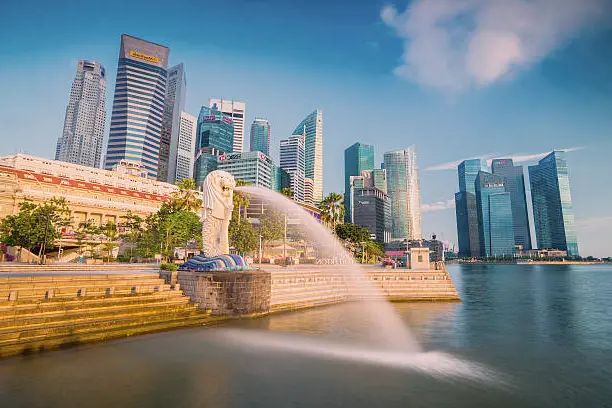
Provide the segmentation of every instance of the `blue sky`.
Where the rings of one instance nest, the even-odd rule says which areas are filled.
[[[169,46],[171,64],[185,62],[188,83],[187,110],[195,115],[211,96],[247,101],[247,124],[257,115],[269,118],[272,128],[272,154],[276,157],[279,140],[287,136],[306,114],[319,107],[324,111],[324,183],[326,192],[343,190],[342,150],[356,141],[374,144],[379,163],[385,151],[416,145],[421,175],[424,234],[437,233],[443,240],[456,241],[455,214],[450,201],[458,188],[456,172],[448,163],[471,157],[533,156],[554,149],[577,148],[567,154],[581,254],[612,255],[612,185],[608,177],[612,172],[612,48],[612,21],[607,0],[513,0],[341,1],[243,0],[209,2],[205,1],[172,3],[155,1],[107,2],[13,2],[0,6],[0,92],[0,154],[23,152],[52,158],[57,137],[61,134],[65,108],[78,59],[100,61],[107,69],[109,79],[107,101],[109,120],[121,33],[125,33]]]

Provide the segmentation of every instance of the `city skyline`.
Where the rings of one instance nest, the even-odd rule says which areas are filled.
[[[582,255],[608,255],[612,247],[604,240],[612,228],[612,215],[606,203],[612,198],[609,190],[595,196],[593,192],[606,183],[604,176],[612,171],[612,164],[606,158],[612,149],[610,108],[612,104],[606,92],[612,61],[605,48],[611,36],[609,19],[589,19],[590,29],[579,31],[583,24],[555,40],[553,46],[506,75],[492,75],[484,83],[449,93],[426,83],[421,76],[409,77],[404,70],[395,70],[404,51],[418,59],[411,49],[404,49],[405,32],[398,29],[406,4],[394,3],[395,12],[381,4],[357,4],[347,16],[334,6],[323,13],[313,13],[310,8],[294,4],[292,10],[281,3],[243,4],[238,11],[228,5],[214,5],[234,18],[219,18],[209,22],[209,30],[232,29],[239,41],[227,49],[214,41],[202,41],[191,16],[180,14],[181,30],[175,25],[153,25],[128,17],[140,13],[143,5],[135,1],[120,15],[115,15],[112,2],[97,14],[110,23],[93,27],[80,22],[68,4],[54,5],[52,9],[42,2],[38,12],[51,13],[58,24],[43,31],[36,23],[41,16],[24,13],[20,4],[9,4],[5,10],[6,22],[0,29],[11,40],[0,46],[4,61],[0,83],[8,98],[0,112],[2,155],[24,150],[37,156],[52,157],[56,140],[61,134],[67,100],[76,62],[82,59],[97,61],[107,68],[107,101],[112,97],[117,67],[117,40],[123,32],[171,47],[170,65],[183,62],[191,74],[186,111],[194,116],[210,97],[220,96],[247,102],[249,111],[266,117],[274,126],[270,156],[278,157],[278,141],[288,136],[306,113],[318,107],[325,112],[324,192],[343,191],[342,163],[337,153],[357,140],[377,146],[376,163],[381,161],[383,152],[416,143],[419,151],[424,236],[436,233],[442,240],[457,243],[452,195],[456,190],[456,173],[444,165],[472,157],[520,157],[524,166],[537,163],[535,156],[559,149],[582,147],[567,154],[576,223]],[[365,121],[358,115],[384,100],[386,120]],[[280,40],[261,27],[274,26],[286,18],[296,22]],[[320,30],[305,37],[302,23],[319,25]],[[324,39],[334,36],[344,47],[325,47]],[[325,16],[343,19],[343,25],[333,24]],[[157,16],[160,11],[150,6],[147,17]],[[241,27],[247,16],[254,26]],[[300,95],[286,103],[286,94]],[[420,40],[427,32],[410,34]],[[170,19],[178,10],[165,10]],[[111,113],[107,111],[106,139]],[[28,120],[32,112],[36,112],[37,121]],[[250,123],[254,117],[247,115],[244,123]],[[207,8],[206,0],[199,7]]]

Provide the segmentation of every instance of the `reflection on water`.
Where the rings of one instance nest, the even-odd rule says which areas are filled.
[[[0,362],[0,402],[2,407],[70,406],[197,407],[373,407],[436,407],[441,406],[464,407],[606,407],[612,402],[609,380],[612,375],[612,268],[608,266],[479,265],[451,266],[449,270],[462,296],[462,303],[402,303],[393,305],[415,333],[426,351],[422,370],[406,367],[398,369],[397,364],[411,364],[404,354],[391,357],[388,352],[378,353],[370,348],[360,349],[360,334],[368,319],[346,319],[355,314],[351,304],[275,315],[260,319],[236,321],[216,329],[202,328],[157,334]],[[467,380],[464,376],[485,371],[485,377],[499,375],[509,382],[507,387],[494,386],[499,382]],[[430,356],[442,356],[442,361],[454,363],[445,368],[459,374],[438,376],[428,373],[441,362]],[[335,356],[321,356],[331,348]],[[316,356],[303,350],[315,348]],[[301,344],[305,337],[316,341]],[[330,343],[326,351],[316,349]]]

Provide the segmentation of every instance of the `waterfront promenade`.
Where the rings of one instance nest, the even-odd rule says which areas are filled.
[[[357,265],[304,265],[285,268],[266,264],[263,269],[249,272],[253,277],[267,276],[263,286],[244,285],[237,289],[235,285],[239,272],[225,272],[226,277],[221,283],[210,273],[183,272],[183,279],[175,273],[160,271],[157,264],[128,264],[94,265],[60,264],[51,265],[1,264],[0,269],[0,357],[29,353],[189,326],[210,324],[233,318],[310,308],[353,300],[372,298],[372,292],[363,292],[364,281],[385,298],[395,301],[457,301],[459,296],[444,266],[440,263],[437,269],[420,270],[388,269],[377,266],[362,266],[364,274],[356,280],[352,274]],[[231,296],[247,299],[260,299],[261,312],[256,313],[234,307]]]

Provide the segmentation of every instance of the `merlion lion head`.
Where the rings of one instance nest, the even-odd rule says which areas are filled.
[[[223,219],[228,217],[233,207],[233,190],[236,185],[234,177],[228,172],[220,170],[215,170],[208,174],[203,183],[203,219],[210,215],[214,217]]]

